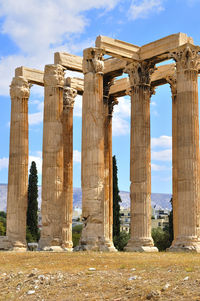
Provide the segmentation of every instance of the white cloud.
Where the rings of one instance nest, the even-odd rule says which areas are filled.
[[[30,113],[28,117],[29,119],[29,125],[35,125],[39,124],[43,122],[43,111],[44,103],[37,100],[31,100],[30,103],[30,105],[36,105],[38,112],[34,113]]]
[[[38,175],[41,175],[42,173],[42,153],[40,152],[36,152],[37,155],[33,156],[35,155],[30,155],[29,158],[29,165],[28,169],[30,170],[31,162],[34,161],[35,161],[38,173]]]
[[[126,135],[128,134],[130,130],[130,126],[127,120],[124,119],[117,115],[114,115],[113,118],[112,128],[112,132],[113,136],[119,136]]]
[[[130,98],[120,97],[122,98],[118,98],[119,104],[114,106],[113,118],[112,129],[113,136],[120,136],[129,134],[130,130],[130,120],[129,122],[130,114],[130,108],[131,110],[130,102]]]
[[[39,112],[35,113],[29,114],[29,125],[34,125],[42,123],[43,119],[43,112]]]
[[[77,95],[75,99],[74,108],[73,116],[74,115],[76,117],[81,117],[82,115],[82,97],[79,95]]]
[[[158,137],[160,138],[151,138],[151,147],[153,148],[155,147],[170,148],[172,147],[172,138],[171,136],[167,136],[163,135],[163,136]]]
[[[171,161],[172,159],[172,150],[170,149],[165,149],[167,150],[159,151],[152,151],[151,154],[151,159],[157,161]]]
[[[155,101],[151,101],[150,104],[152,106],[156,106],[157,105]]]
[[[164,10],[163,4],[163,0],[132,0],[132,3],[130,9],[128,13],[129,18],[135,20],[141,18],[147,18],[150,14],[154,13],[158,13]]]
[[[7,168],[8,168],[8,165],[9,159],[5,157],[1,158],[0,159],[0,170]]]
[[[168,169],[166,166],[156,165],[158,164],[151,163],[151,170],[154,171],[162,171]]]
[[[119,101],[118,105],[115,105],[114,108],[114,115],[120,115],[120,117],[125,118],[129,118],[131,113],[131,110],[130,97],[126,98],[125,97],[121,97],[119,98],[118,99],[118,103]]]
[[[8,1],[0,0],[0,16],[1,18],[0,33],[8,35],[15,43],[19,49],[18,54],[14,54],[0,58],[0,95],[9,95],[9,86],[14,75],[15,68],[23,65],[29,67],[43,70],[45,64],[53,63],[53,55],[55,51],[78,52],[92,44],[91,38],[84,41],[75,42],[78,38],[78,34],[83,33],[89,21],[83,14],[90,9],[100,9],[106,11],[113,9],[121,0],[110,0],[108,3],[107,0],[59,0],[55,1],[51,0],[29,0],[28,3],[24,0],[6,0]]]
[[[73,162],[76,163],[81,163],[81,152],[77,151],[79,150],[74,150],[73,153]]]

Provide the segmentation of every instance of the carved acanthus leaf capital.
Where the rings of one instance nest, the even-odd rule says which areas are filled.
[[[198,71],[198,67],[200,63],[200,58],[199,51],[200,51],[199,47],[194,46],[189,44],[187,44],[184,48],[182,47],[176,51],[169,54],[169,58],[173,58],[176,62],[177,71],[184,70],[191,70]]]
[[[45,66],[44,79],[44,84],[45,86],[58,87],[63,87],[64,85],[64,69],[61,65],[57,64],[53,64],[51,65],[47,65]]]
[[[63,90],[63,108],[64,110],[68,108],[73,108],[75,100],[75,98],[77,95],[77,90],[74,89],[70,87],[66,87],[66,85]]]
[[[114,106],[118,104],[119,102],[117,98],[115,97],[110,97],[108,101],[108,111],[109,115],[113,116],[112,115],[114,109]]]
[[[99,74],[103,74],[104,64],[103,59],[103,55],[101,50],[97,48],[89,48],[84,50],[83,61],[83,73],[85,74],[90,72]]]
[[[30,85],[27,80],[23,77],[21,76],[17,76],[19,77],[14,77],[10,86],[10,93],[11,99],[20,98],[29,98],[30,92],[31,83]]]
[[[150,88],[151,80],[151,76],[152,74],[155,70],[154,64],[151,62],[141,61],[143,62],[135,62],[137,61],[133,62],[128,64],[127,65],[124,71],[126,73],[128,73],[130,81],[130,85],[132,89],[133,89],[139,86],[149,86]]]
[[[174,98],[177,94],[177,77],[175,72],[174,75],[168,76],[167,75],[166,80],[169,84],[171,89],[172,97]]]

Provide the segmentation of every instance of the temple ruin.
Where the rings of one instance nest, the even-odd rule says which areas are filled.
[[[42,228],[39,248],[43,250],[72,251],[73,158],[73,106],[77,94],[82,95],[82,212],[84,225],[79,246],[79,250],[115,251],[112,238],[113,211],[112,204],[112,122],[113,107],[118,103],[118,98],[125,95],[131,95],[131,121],[130,170],[131,226],[131,237],[126,248],[127,251],[156,252],[151,235],[151,150],[150,127],[150,96],[155,93],[155,87],[169,83],[172,94],[172,161],[174,241],[169,251],[189,251],[200,252],[200,224],[199,137],[198,82],[198,75],[200,68],[200,47],[195,45],[192,39],[185,34],[177,33],[140,47],[122,41],[102,36],[97,37],[95,47],[85,49],[81,57],[62,52],[54,54],[54,64],[46,65],[43,71],[20,67],[15,70],[15,75],[10,86],[11,106],[10,145],[7,209],[7,236],[0,238],[0,249],[26,250],[26,223],[28,176],[28,101],[32,84],[44,86],[43,154],[42,179]],[[77,71],[84,74],[84,79],[80,78],[67,77],[67,70]],[[173,58],[175,62],[157,67],[156,64]],[[128,78],[115,79],[127,72]]]

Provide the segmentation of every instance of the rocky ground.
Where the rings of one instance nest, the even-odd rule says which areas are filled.
[[[24,253],[0,252],[0,300],[60,300],[64,301],[95,300],[111,300],[115,301],[134,300],[165,300],[169,301],[174,300],[196,300],[200,301],[200,254],[173,254],[169,253],[147,254],[125,253],[70,253],[28,252]]]

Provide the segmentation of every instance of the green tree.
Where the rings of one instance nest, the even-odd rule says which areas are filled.
[[[153,228],[152,231],[152,237],[154,241],[154,245],[158,248],[159,251],[164,251],[168,248],[169,248],[171,244],[169,238],[169,233],[168,231],[164,231],[164,230],[158,227],[159,228]]]
[[[121,231],[123,232],[120,232],[119,236],[114,236],[114,237],[113,241],[115,246],[117,250],[122,251],[123,251],[125,246],[127,245],[128,241],[130,238],[130,234],[125,232],[126,231]]]
[[[174,238],[173,222],[173,198],[171,198],[170,203],[171,201],[172,209],[170,212],[169,217],[169,238],[171,244]]]
[[[2,211],[0,211],[0,236],[5,236],[6,234],[6,213]]]
[[[28,186],[28,199],[27,218],[27,242],[38,241],[39,239],[38,219],[38,180],[36,164],[34,161],[31,164]]]
[[[83,225],[77,225],[73,227],[72,230],[72,235],[73,247],[76,248],[74,247],[78,246],[82,231]]]
[[[113,156],[113,237],[117,236],[118,238],[120,234],[120,205],[121,199],[119,194],[118,181],[118,176],[117,174],[118,172],[116,158],[117,157]]]

